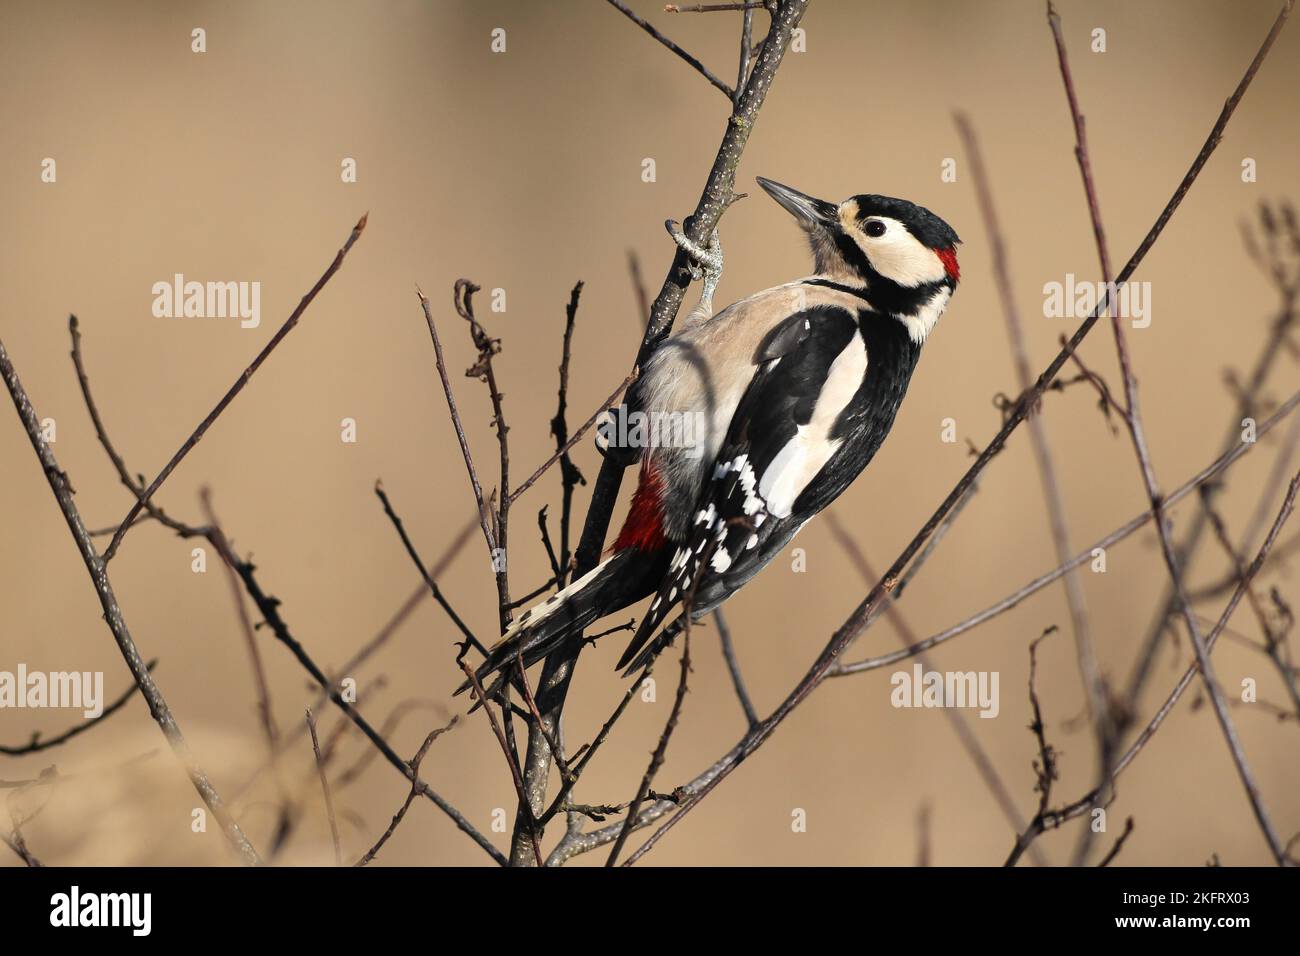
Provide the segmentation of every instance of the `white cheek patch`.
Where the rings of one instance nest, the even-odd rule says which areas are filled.
[[[875,270],[886,278],[904,287],[912,288],[944,279],[947,274],[943,263],[935,252],[916,239],[901,222],[890,217],[875,217],[888,226],[885,235],[877,238],[867,237],[856,223],[849,233]]]

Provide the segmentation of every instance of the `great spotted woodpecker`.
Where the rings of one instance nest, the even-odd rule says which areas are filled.
[[[701,304],[654,353],[618,413],[642,413],[641,423],[691,419],[702,423],[689,443],[653,442],[647,447],[618,446],[606,431],[604,453],[640,463],[640,480],[621,530],[603,563],[518,618],[478,670],[481,680],[521,659],[527,667],[595,620],[648,597],[652,599],[617,667],[638,671],[675,637],[684,623],[680,614],[656,636],[656,630],[689,595],[692,617],[709,612],[737,591],[777,555],[807,521],[834,500],[867,466],[890,430],[923,346],[960,280],[954,229],[932,212],[909,201],[864,193],[835,205],[759,177],[760,186],[796,219],[811,242],[815,275],[757,293],[711,316],[711,297],[722,263],[716,233],[708,248],[697,247],[669,222],[674,238],[702,268],[704,282]],[[652,427],[639,430],[642,437],[664,433]]]

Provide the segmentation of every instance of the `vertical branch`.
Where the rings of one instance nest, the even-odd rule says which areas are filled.
[[[497,384],[492,359],[500,350],[500,340],[491,338],[475,316],[471,296],[481,288],[468,279],[461,278],[456,281],[453,294],[454,305],[460,317],[468,323],[472,342],[478,353],[475,364],[466,371],[466,376],[477,378],[487,385],[493,412],[492,423],[498,439],[500,466],[500,478],[498,492],[499,505],[494,518],[495,524],[491,557],[496,577],[500,631],[504,632],[511,618],[508,578],[507,540],[509,511],[512,500],[509,485],[509,449],[507,436],[509,429],[505,419],[501,392]],[[472,465],[467,452],[466,461],[472,472]]]
[[[335,857],[335,866],[342,866],[342,853],[339,833],[332,795],[327,776],[318,736],[315,718],[310,708],[306,708],[306,724],[310,734],[316,766],[323,794]]]
[[[572,500],[575,486],[580,484],[585,485],[586,479],[574,463],[565,447],[569,440],[567,418],[567,402],[572,339],[574,331],[579,298],[583,288],[583,281],[578,281],[572,289],[567,307],[559,375],[557,410],[550,424],[551,433],[555,439],[557,451],[560,456],[560,467],[562,490],[562,504],[560,534],[560,547],[557,573],[557,588],[563,589],[571,559],[570,541],[572,518]]]

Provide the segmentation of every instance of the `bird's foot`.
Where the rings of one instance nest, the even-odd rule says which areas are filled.
[[[707,247],[702,247],[687,237],[675,221],[667,220],[665,224],[667,230],[674,241],[688,256],[688,268],[693,279],[702,280],[703,284],[698,310],[703,310],[707,315],[712,313],[712,297],[723,272],[724,259],[718,230],[714,229],[710,237]]]

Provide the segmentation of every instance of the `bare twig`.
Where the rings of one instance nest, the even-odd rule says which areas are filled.
[[[97,437],[108,456],[122,483],[131,491],[134,498],[138,501],[146,488],[143,476],[132,476],[123,459],[111,441],[91,392],[82,352],[79,324],[76,315],[69,315],[69,330],[71,341],[71,355],[80,388]],[[145,513],[139,516],[137,520],[154,519],[184,538],[203,535],[207,529],[191,526],[170,517],[151,500],[144,502]],[[90,532],[92,537],[104,534],[115,534],[120,526]]]
[[[448,405],[452,421],[467,470],[478,511],[480,526],[486,542],[490,557],[494,557],[497,546],[489,510],[483,494],[447,371],[442,345],[430,308],[429,301],[417,285],[416,291],[431,337],[435,352],[436,365]]]
[[[354,865],[358,867],[364,867],[374,860],[378,853],[388,841],[401,823],[414,800],[419,794],[418,788],[413,785],[404,802],[392,819],[388,827],[377,841]],[[450,723],[443,727],[430,732],[409,764],[413,776],[418,777],[420,767],[432,744],[438,737],[450,730],[455,726],[459,718],[455,716]]]
[[[508,426],[505,419],[502,394],[496,380],[493,358],[500,350],[500,340],[492,338],[475,316],[472,297],[481,288],[469,279],[461,278],[454,283],[453,302],[459,316],[468,323],[472,343],[477,350],[476,363],[465,372],[466,376],[477,378],[486,384],[493,412],[491,423],[498,439],[499,455],[499,485],[496,496],[500,505],[493,516],[494,523],[491,558],[495,574],[498,596],[498,611],[500,631],[504,633],[511,619],[507,547],[509,512],[513,500],[510,494]],[[467,456],[466,461],[473,481],[472,462]]]
[[[643,330],[648,327],[650,319],[650,302],[641,269],[639,258],[634,250],[629,250],[627,254],[629,272],[638,307],[639,327]]]
[[[1098,864],[1098,868],[1104,868],[1109,866],[1113,862],[1120,852],[1135,828],[1133,817],[1129,816],[1126,820],[1124,829],[1109,852],[1106,854]]]
[[[580,280],[573,288],[566,308],[557,397],[557,410],[551,421],[550,430],[557,444],[556,456],[561,462],[562,503],[560,532],[561,536],[557,575],[559,587],[563,587],[571,556],[572,500],[575,487],[579,484],[586,485],[586,479],[567,453],[577,441],[602,413],[599,409],[572,438],[568,435],[567,406],[572,340],[576,322],[577,310],[583,284]],[[525,490],[550,465],[549,461],[520,487]],[[606,402],[604,408],[610,405],[618,398],[616,394]],[[522,491],[517,489],[514,494],[518,496]],[[630,385],[628,380],[623,387]]]
[[[630,9],[620,0],[607,0],[610,4],[639,26],[647,33],[686,62],[708,80],[712,85],[723,93],[729,100],[733,98],[733,91],[697,59],[683,49],[643,18]]]
[[[691,669],[690,644],[694,598],[700,579],[707,568],[717,542],[715,540],[702,556],[695,577],[683,598],[681,618],[683,622],[683,640],[678,684],[667,720],[635,796],[628,806],[622,830],[615,841],[605,865],[609,867],[615,866],[617,859],[631,832],[640,807],[651,791],[653,781],[664,761],[669,743],[678,724],[688,688],[688,676]],[[642,855],[638,852],[629,858],[625,866],[633,863]]]
[[[407,533],[402,521],[393,508],[380,480],[377,480],[374,487],[375,492],[401,540],[409,556],[419,572],[430,593],[464,637],[466,647],[472,646],[486,657],[487,651],[483,644],[478,640],[449,602],[428,570]]]
[[[1000,777],[992,760],[960,711],[954,708],[943,708],[949,723],[1014,832],[1019,832],[1025,824],[1006,785]],[[830,531],[868,586],[878,578],[861,548],[834,512],[827,510],[826,517]],[[903,647],[909,647],[917,644],[914,632],[894,600],[887,597],[883,603],[883,612],[888,616]],[[933,670],[932,665],[924,654],[917,654],[924,670]],[[1047,860],[1039,859],[1040,865],[1045,865]]]
[[[522,773],[517,754],[508,741],[504,732],[488,702],[474,669],[463,661],[459,661],[460,666],[470,683],[474,695],[482,706],[483,712],[487,715],[493,731],[505,755],[520,801],[520,813],[531,817],[531,806],[525,794]],[[535,859],[542,860],[542,856],[538,839],[539,826],[536,818],[531,818],[527,822]]]
[[[243,594],[238,576],[230,561],[223,561],[228,577],[233,599],[252,667],[257,697],[259,715],[271,755],[276,753],[279,734],[274,720],[270,698],[270,692],[264,665],[252,624],[243,600]],[[205,487],[200,490],[200,499],[208,525],[208,534],[220,539],[218,551],[224,555],[231,552],[229,544],[221,528],[212,505],[210,489]]]
[[[358,728],[389,762],[419,789],[420,793],[436,805],[465,833],[500,864],[505,866],[508,861],[468,820],[463,814],[418,777],[381,735],[340,692],[292,634],[279,611],[280,600],[265,594],[255,576],[255,568],[249,561],[239,561],[235,566],[250,597],[277,639],[284,645],[330,699]]]
[[[829,673],[832,677],[860,673],[892,665],[919,652],[946,642],[988,621],[1019,604],[1028,597],[1060,579],[1067,570],[1091,561],[1097,549],[1107,549],[1145,526],[1151,519],[1151,511],[1145,510],[1126,523],[1074,556],[1069,561],[1038,577],[987,608],[902,651],[895,652],[851,663],[838,665]],[[1242,443],[1233,447],[1168,495],[1165,501],[1167,507],[1174,505],[1202,485],[1217,478],[1231,465],[1255,447],[1255,443]],[[1260,424],[1260,435],[1272,429],[1300,405],[1300,392],[1296,392],[1273,416]]]
[[[243,861],[248,864],[261,863],[258,854],[228,810],[191,751],[160,689],[155,682],[130,633],[111,585],[104,560],[97,553],[73,499],[71,485],[42,434],[40,422],[4,346],[0,340],[0,371],[27,434],[93,583],[107,624],[122,655],[165,738],[186,770],[194,787]]]
[[[1154,525],[1175,596],[1192,642],[1215,713],[1258,822],[1280,866],[1287,860],[1282,844],[1267,812],[1239,741],[1206,649],[1205,641],[1185,590],[1180,565],[1165,516],[1165,505],[1151,457],[1140,408],[1137,383],[1119,309],[1108,303],[1117,356],[1123,379],[1125,411],[1122,417],[1128,428],[1154,518]],[[1076,156],[1082,177],[1104,282],[1109,290],[1111,278],[1109,255],[1087,147],[1084,119],[1079,107],[1068,62],[1059,17],[1048,0],[1048,20],[1057,50],[1059,64],[1076,135]],[[1077,866],[1084,862],[1093,837],[1092,828],[1084,828],[1074,859]],[[1103,784],[1109,779],[1112,753],[1108,737],[1104,737],[1102,769]],[[1287,0],[1273,29],[1278,30],[1290,10],[1293,0]]]
[[[712,614],[718,631],[723,654],[736,694],[750,728],[758,722],[758,716],[748,693],[736,656],[729,628],[726,623],[723,611],[719,606]]]
[[[1300,474],[1290,487],[1280,510],[1257,555],[1241,576],[1237,586],[1215,625],[1207,635],[1205,643],[1207,651],[1211,650],[1226,627],[1252,580],[1262,567],[1282,528],[1294,508],[1296,493],[1300,486]],[[1088,812],[1102,802],[1103,786],[1099,785],[1077,800],[1057,810],[1042,814],[1030,826],[1028,831],[1019,835],[1005,865],[1013,866],[1024,851],[1042,832]],[[1112,781],[1120,776],[1153,737],[1200,670],[1199,660],[1190,665],[1142,731],[1115,764],[1111,776]]]
[[[320,291],[341,266],[346,255],[363,232],[367,222],[368,214],[361,217],[329,266],[280,328],[215,406],[185,441],[158,475],[139,496],[120,524],[104,553],[104,563],[111,561],[125,534],[141,511],[182,460],[204,436],[210,427],[240,392],[269,356],[298,323],[301,316]]]
[[[34,732],[27,744],[14,746],[0,745],[0,754],[11,756],[21,756],[46,750],[60,745],[95,727],[98,723],[106,719],[126,705],[139,690],[139,686],[134,684],[107,706],[95,717],[79,722],[68,730],[42,741],[38,732]],[[147,670],[151,672],[159,662],[155,658],[145,665]]]
[[[342,866],[342,853],[337,822],[332,795],[326,773],[316,728],[316,722],[311,709],[306,708],[306,722],[311,738],[316,766],[322,791],[329,824],[334,852],[336,866]]]
[[[750,0],[750,2],[730,2],[682,5],[676,4],[665,4],[664,12],[675,13],[699,13],[712,12],[743,11],[749,13],[756,9],[766,9],[767,3],[762,0]]]
[[[511,492],[509,498],[512,503],[529,490],[542,475],[557,462],[561,462],[562,477],[566,490],[566,509],[571,501],[573,485],[587,483],[574,466],[572,471],[567,471],[564,462],[569,460],[569,452],[595,424],[606,410],[615,403],[628,387],[636,381],[639,374],[636,370],[624,379],[597,409],[578,429],[575,433],[559,443],[556,452],[545,462],[524,482]],[[568,548],[562,530],[561,565],[567,564]],[[567,523],[562,515],[562,529]]]

